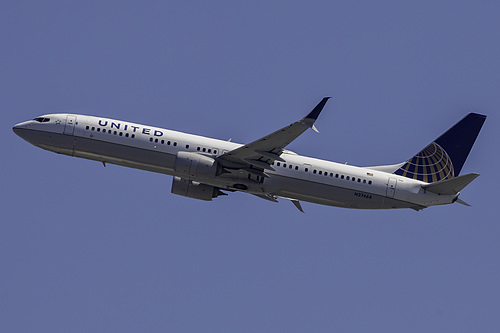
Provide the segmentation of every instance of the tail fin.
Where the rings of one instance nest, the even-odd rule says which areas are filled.
[[[393,173],[396,174],[430,183],[459,176],[461,170],[477,137],[487,116],[474,113],[470,113],[441,136],[410,159]]]

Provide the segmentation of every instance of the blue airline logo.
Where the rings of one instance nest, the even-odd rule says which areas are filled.
[[[99,120],[98,122],[99,126],[107,127],[109,123],[109,126],[112,130],[113,128],[119,130],[121,129],[125,131],[129,130],[133,132],[134,133],[141,133],[146,135],[150,135],[154,136],[159,137],[163,136],[163,132],[159,131],[159,130],[143,127],[134,126],[126,124],[122,124],[118,122],[109,122],[107,120]]]

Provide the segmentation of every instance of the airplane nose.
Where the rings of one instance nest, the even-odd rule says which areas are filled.
[[[28,122],[22,122],[15,125],[14,125],[12,129],[15,134],[21,137],[22,137],[23,130],[27,129],[28,127]]]
[[[18,134],[21,129],[21,125],[20,127],[19,124],[15,124],[17,125],[14,125],[12,129],[14,132],[14,133]]]
[[[19,123],[19,124],[14,125],[12,129],[16,134],[22,129],[25,127],[21,124],[23,123]]]

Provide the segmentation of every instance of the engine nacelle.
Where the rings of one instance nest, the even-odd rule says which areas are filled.
[[[177,153],[174,170],[177,174],[183,178],[188,179],[196,179],[211,178],[215,177],[217,169],[217,163],[213,158],[193,152],[181,151]]]
[[[221,192],[219,188],[209,185],[199,183],[195,182],[182,178],[178,177],[173,178],[171,193],[192,198],[206,201],[210,201],[214,198],[220,195],[225,195],[225,193]]]

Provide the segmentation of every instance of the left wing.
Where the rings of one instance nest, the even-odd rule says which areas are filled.
[[[218,162],[225,168],[230,169],[239,169],[258,176],[266,176],[264,170],[274,170],[270,165],[275,161],[284,161],[280,156],[283,152],[284,148],[304,132],[306,129],[311,128],[317,132],[314,123],[330,97],[325,97],[319,103],[306,117],[260,139],[223,154],[217,158]]]

